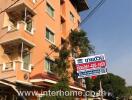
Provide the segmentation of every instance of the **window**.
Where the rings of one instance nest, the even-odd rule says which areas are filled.
[[[47,28],[46,29],[46,39],[53,43],[54,43],[54,33],[52,32]]]
[[[23,69],[28,71],[29,69],[30,71],[30,52],[23,52]]]
[[[32,16],[31,15],[27,15],[26,18],[26,22],[25,20],[26,24],[26,31],[30,32],[31,34],[33,29],[33,25]]]
[[[32,32],[32,20],[28,21],[26,23],[26,30],[30,32]]]
[[[48,3],[45,5],[48,7],[46,7],[48,14],[52,17],[54,17],[54,10],[52,6]]]
[[[48,72],[53,72],[54,61],[51,60],[47,58],[45,60],[45,67]]]
[[[73,23],[74,21],[74,14],[73,16],[72,12],[70,12],[70,19]]]

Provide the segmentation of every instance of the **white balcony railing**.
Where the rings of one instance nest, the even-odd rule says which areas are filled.
[[[18,31],[21,27],[19,26],[22,24],[24,24],[24,29],[22,29],[31,34],[33,34],[35,30],[35,28],[31,27],[28,26],[26,22],[22,21],[19,21],[15,24],[14,24],[10,22],[8,26],[8,32]]]
[[[18,62],[20,63],[19,67],[17,67],[21,69],[18,69],[24,71],[25,71],[30,73],[33,67],[33,65],[31,64],[28,65],[27,69],[25,69],[23,61],[11,61],[11,62],[4,63],[0,64],[0,65],[2,69],[1,71],[3,72],[6,71],[15,71],[17,68],[16,69],[17,65],[15,64]]]
[[[6,62],[8,63],[3,63],[2,66],[2,71],[6,71],[15,70],[15,62]]]
[[[8,32],[19,30],[19,23],[16,23],[16,25],[10,22],[8,26]]]

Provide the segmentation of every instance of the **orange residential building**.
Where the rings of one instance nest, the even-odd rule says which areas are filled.
[[[0,56],[0,99],[5,98],[1,100],[17,100],[17,93],[21,90],[25,91],[40,90],[42,89],[46,91],[54,84],[56,84],[58,78],[52,73],[52,69],[51,67],[55,57],[59,54],[53,53],[49,47],[52,44],[58,46],[61,44],[61,40],[66,38],[69,34],[71,30],[77,29],[81,21],[80,19],[79,12],[86,10],[88,7],[86,0],[0,0]],[[71,78],[71,84],[69,87],[74,90],[81,91],[85,90],[80,86],[78,86]],[[39,100],[41,96],[39,95],[34,97],[28,97],[27,100]],[[50,55],[47,59],[47,57],[50,53]]]

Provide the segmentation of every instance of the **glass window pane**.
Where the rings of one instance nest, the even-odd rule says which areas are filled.
[[[30,53],[26,52],[28,53],[23,53],[23,69],[28,70],[29,70],[30,60]]]
[[[54,33],[52,32],[48,29],[46,29],[46,38],[50,41],[54,43]]]
[[[70,20],[73,21],[74,21],[74,16],[70,11]]]
[[[47,71],[52,72],[53,72],[53,66],[54,62],[51,60],[46,58],[45,61],[45,66]]]
[[[46,28],[46,38],[49,39],[49,32]]]
[[[47,3],[47,11],[49,15],[53,17],[54,15],[54,9],[51,7],[52,6]]]

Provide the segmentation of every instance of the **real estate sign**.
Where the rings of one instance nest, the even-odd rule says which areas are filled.
[[[75,59],[75,62],[77,70],[78,78],[82,78],[96,76],[100,75],[107,74],[107,69],[106,65],[105,56],[104,54],[99,54],[101,55],[96,55],[87,57],[79,58]]]

